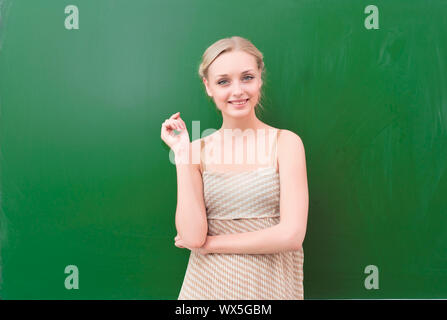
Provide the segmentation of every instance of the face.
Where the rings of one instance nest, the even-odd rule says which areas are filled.
[[[262,84],[261,75],[261,71],[258,69],[255,57],[243,51],[232,51],[221,54],[208,68],[208,81],[205,77],[203,79],[208,95],[212,97],[218,109],[222,111],[222,116],[241,117],[254,113],[254,109],[259,99]]]

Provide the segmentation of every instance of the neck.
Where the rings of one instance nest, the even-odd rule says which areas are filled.
[[[249,129],[252,129],[256,131],[258,129],[263,127],[263,123],[257,118],[253,110],[250,114],[245,117],[241,118],[237,118],[226,116],[222,113],[223,121],[222,125],[219,131],[223,131],[225,129],[233,129],[231,130],[239,129],[242,131]]]

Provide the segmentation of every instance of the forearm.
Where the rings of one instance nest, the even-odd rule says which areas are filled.
[[[183,164],[177,163],[176,165],[177,179],[177,204],[175,222],[177,231],[181,238],[192,247],[201,247],[206,240],[207,228],[206,211],[203,200],[201,199],[198,191],[193,184],[193,171],[194,169],[190,163]]]
[[[302,243],[299,241],[297,236],[293,235],[281,224],[274,225],[275,226],[260,230],[250,232],[220,235],[212,236],[208,236],[205,244],[204,245],[204,250],[208,253],[246,254],[269,254],[295,250],[301,247]]]

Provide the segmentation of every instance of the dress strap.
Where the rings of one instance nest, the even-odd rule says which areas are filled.
[[[202,174],[206,168],[206,162],[204,160],[204,153],[205,147],[204,149],[205,143],[204,139],[202,139],[200,145],[200,167]]]

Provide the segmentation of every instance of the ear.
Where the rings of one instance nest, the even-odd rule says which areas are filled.
[[[205,86],[207,93],[211,98],[212,96],[211,92],[209,88],[207,79],[204,77],[203,76],[202,80]]]

